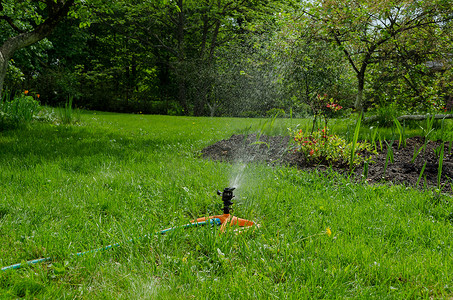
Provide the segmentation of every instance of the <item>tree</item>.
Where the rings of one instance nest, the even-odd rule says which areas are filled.
[[[451,19],[452,7],[450,1],[442,0],[429,0],[425,1],[409,0],[388,1],[356,0],[343,1],[337,0],[323,0],[306,4],[307,9],[303,9],[307,22],[311,22],[317,36],[334,42],[344,53],[356,75],[357,81],[357,94],[355,106],[358,111],[363,111],[363,95],[365,83],[365,76],[369,67],[381,59],[380,54],[381,50],[389,43],[400,38],[403,34],[407,35],[428,27],[435,27],[446,22]]]
[[[430,27],[422,28],[416,32],[402,34],[399,38],[392,41],[383,48],[380,53],[381,60],[371,68],[368,74],[367,105],[373,104],[379,107],[386,106],[392,103],[397,103],[402,112],[411,113],[432,112],[437,113],[448,108],[448,99],[453,93],[451,89],[452,80],[451,75],[451,65],[452,54],[451,47],[452,37],[451,24],[446,23],[436,28]]]
[[[149,49],[159,60],[159,71],[166,70],[163,74],[170,75],[171,82],[166,83],[175,85],[175,95],[186,114],[203,115],[212,110],[217,106],[211,104],[209,99],[213,93],[219,66],[216,62],[219,58],[218,50],[223,47],[228,47],[240,39],[240,34],[246,31],[245,26],[260,14],[269,6],[271,1],[237,0],[205,0],[201,1],[187,0],[179,0],[168,4],[143,2],[133,6],[126,4],[125,7],[128,11],[128,18],[137,30],[131,36]]]
[[[353,77],[348,67],[348,63],[342,55],[341,51],[335,45],[324,40],[318,39],[311,34],[311,29],[300,23],[295,13],[291,11],[287,13],[279,13],[279,21],[280,25],[277,34],[274,38],[274,45],[273,50],[280,64],[285,98],[291,102],[285,105],[290,106],[297,110],[297,105],[306,110],[308,105],[311,109],[317,101],[319,95],[326,95],[330,99],[341,100],[342,105],[346,105],[351,104],[353,92],[351,88]],[[306,105],[299,105],[302,103]]]
[[[13,0],[0,1],[0,20],[9,25],[8,35],[2,37],[3,44],[0,47],[0,91],[3,91],[3,85],[9,63],[15,52],[20,49],[33,44],[43,39],[51,33],[62,19],[67,16],[71,8],[74,4],[75,0],[49,0],[37,1],[25,0],[21,1]]]

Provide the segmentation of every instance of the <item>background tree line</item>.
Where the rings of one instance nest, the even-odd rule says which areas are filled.
[[[309,113],[311,104],[321,93],[350,109],[387,111],[396,109],[410,113],[451,110],[452,104],[452,4],[447,0],[409,1],[348,1],[326,0],[302,2],[243,0],[114,1],[11,1],[1,1],[0,11],[1,65],[5,70],[4,87],[19,94],[26,89],[40,94],[41,103],[59,106],[71,97],[77,106],[91,109],[124,112],[206,116],[264,116],[278,110],[291,111],[300,115]],[[35,37],[8,52],[10,40],[35,32]]]

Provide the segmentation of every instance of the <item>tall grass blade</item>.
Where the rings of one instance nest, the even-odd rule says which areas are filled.
[[[64,107],[60,107],[57,111],[57,115],[61,122],[61,123],[65,124],[69,124],[76,123],[81,120],[80,119],[80,112],[78,109],[74,109],[73,106],[73,98],[71,95],[68,100],[65,104]]]
[[[427,162],[425,162],[422,168],[417,181],[416,184],[417,188],[418,186],[420,181],[423,175]]]
[[[444,117],[441,122],[441,136],[440,138],[443,142],[445,139],[444,135],[445,129],[445,117]]]
[[[418,150],[414,147],[414,153],[412,158],[411,163],[414,163],[416,158],[417,158],[420,153],[425,147],[425,145],[421,146]]]
[[[371,144],[373,146],[375,151],[377,152],[377,146],[376,139],[378,131],[378,128],[374,129],[372,126],[371,129],[372,130],[370,134]]]
[[[383,146],[381,134],[379,132],[378,136],[380,148],[381,153],[383,150]]]
[[[293,110],[291,106],[290,111],[290,128],[292,128],[293,120]]]
[[[434,114],[431,118],[427,118],[426,121],[426,126],[424,134],[425,140],[425,142],[427,142],[426,140],[428,140],[430,135],[433,132],[434,116],[435,118]]]
[[[385,139],[384,141],[387,146],[387,153],[384,167],[383,176],[384,178],[385,176],[386,171],[389,161],[392,163],[394,162],[393,153],[393,138],[392,141],[389,145]]]
[[[444,142],[442,142],[439,159],[438,169],[437,184],[439,190],[440,190],[441,184],[442,169],[443,165],[444,153]]]
[[[362,176],[363,174],[363,179],[366,180],[368,176],[369,164],[368,160],[367,162],[366,160],[364,163],[363,171]]]
[[[400,149],[401,143],[403,143],[403,147],[406,147],[406,140],[404,136],[404,129],[401,124],[396,117],[393,117],[393,120],[397,128],[399,136],[399,140],[398,149]]]
[[[352,170],[354,163],[355,152],[358,138],[360,130],[362,115],[363,114],[360,114],[357,120],[354,132],[350,157],[350,170]]]

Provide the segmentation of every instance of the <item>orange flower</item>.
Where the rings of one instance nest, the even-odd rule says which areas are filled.
[[[24,93],[26,95],[30,92],[27,90],[25,90]]]
[[[40,94],[36,94],[36,97],[39,98],[40,98]]]

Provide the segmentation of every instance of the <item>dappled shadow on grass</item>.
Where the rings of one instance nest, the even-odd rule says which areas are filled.
[[[138,138],[134,134],[111,132],[107,132],[100,130],[95,131],[88,127],[56,126],[42,125],[38,125],[19,131],[3,132],[0,138],[0,165],[9,166],[13,168],[27,169],[46,162],[60,162],[62,170],[85,173],[89,172],[99,164],[102,164],[109,160],[122,161],[141,159],[140,153],[158,152],[163,147],[169,148],[168,142],[159,137],[147,136]],[[173,147],[183,148],[177,144]]]

